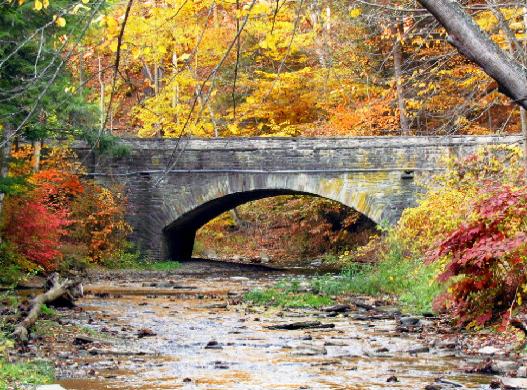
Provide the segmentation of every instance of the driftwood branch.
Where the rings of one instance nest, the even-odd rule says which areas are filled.
[[[52,303],[63,297],[67,297],[69,301],[82,294],[82,288],[79,288],[81,282],[77,280],[64,279],[61,282],[60,277],[57,273],[51,275],[46,284],[48,287],[47,291],[36,296],[31,302],[31,307],[29,312],[25,318],[17,325],[11,336],[18,341],[28,341],[29,330],[34,324],[38,318],[43,306],[48,303]]]

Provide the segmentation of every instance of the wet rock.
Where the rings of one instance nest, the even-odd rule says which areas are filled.
[[[236,276],[232,276],[234,277],[230,277],[230,280],[237,281],[249,281],[250,279],[246,277]]]
[[[487,346],[482,348],[477,351],[479,354],[486,355],[490,355],[501,354],[503,353],[500,349],[493,346]]]
[[[298,345],[293,352],[293,355],[302,356],[310,356],[325,355],[327,354],[327,350],[324,346],[318,345]]]
[[[429,348],[424,346],[419,346],[421,347],[415,347],[408,350],[407,353],[412,354],[428,353],[430,350]]]
[[[464,387],[463,385],[454,381],[453,381],[440,378],[435,381],[445,386],[447,386],[447,388],[460,388]]]
[[[377,353],[385,353],[389,352],[389,349],[385,347],[380,347],[382,348],[378,348],[378,349],[374,351]]]
[[[324,324],[319,321],[308,321],[304,322],[296,322],[292,323],[275,325],[268,326],[265,328],[272,330],[294,330],[303,329],[326,328],[334,328],[336,324]]]
[[[223,349],[223,347],[215,340],[211,340],[206,344],[204,348],[207,349]]]
[[[395,306],[378,306],[380,307],[376,307],[376,310],[383,313],[388,314],[390,314],[394,316],[400,316],[401,314],[401,312],[399,308]]]
[[[351,319],[358,321],[370,321],[374,319],[370,316],[363,315],[359,314],[351,316]]]
[[[395,376],[393,375],[389,377],[386,382],[391,383],[399,382],[398,378]]]
[[[229,369],[229,367],[227,363],[219,361],[215,361],[214,364],[214,368],[217,369]]]
[[[495,374],[495,373],[492,368],[492,361],[489,359],[482,362],[480,362],[475,365],[467,367],[464,370],[465,373],[472,373],[491,374]]]
[[[518,370],[519,364],[518,362],[514,361],[504,361],[498,360],[492,362],[491,367],[492,371],[497,374],[503,375],[515,372]]]
[[[440,378],[437,378],[433,384],[428,384],[430,385],[425,386],[425,390],[442,390],[459,388],[463,388],[463,385],[453,381]]]
[[[450,349],[448,350],[455,349],[457,346],[456,341],[452,340],[442,340],[435,343],[435,347],[436,347],[439,349]]]
[[[424,389],[427,390],[442,390],[443,388],[443,386],[439,384],[428,384],[430,385],[426,385]]]
[[[139,338],[156,336],[156,333],[152,331],[153,330],[146,328],[142,328],[144,329],[140,329],[137,333],[137,337]]]
[[[350,311],[351,309],[350,305],[342,304],[338,304],[336,305],[330,306],[322,308],[322,311],[327,312],[331,312],[340,313]]]
[[[311,335],[306,335],[302,337],[301,340],[311,340],[313,339]]]
[[[349,345],[349,344],[343,341],[326,341],[325,340],[324,345],[327,346],[344,347]]]
[[[418,326],[420,323],[420,319],[416,317],[400,317],[399,322],[400,325],[403,326],[407,327],[410,326]]]
[[[501,388],[504,389],[527,389],[527,379],[523,378],[519,378],[503,377],[504,378],[500,378]]]
[[[370,311],[376,310],[376,307],[372,305],[364,303],[365,302],[358,302],[356,301],[352,303],[357,307],[365,310]]]
[[[97,340],[91,337],[83,335],[78,335],[74,338],[73,343],[75,345],[84,345],[93,343],[97,341]]]
[[[211,304],[200,306],[201,308],[210,309],[225,309],[229,306],[228,305],[227,303],[214,303],[212,304]]]
[[[184,383],[188,383],[192,382],[192,379],[187,377],[188,378],[184,378],[183,381]]]

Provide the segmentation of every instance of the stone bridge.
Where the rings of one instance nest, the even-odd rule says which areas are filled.
[[[95,156],[85,144],[76,144],[75,148],[92,175],[105,184],[120,183],[124,186],[129,202],[128,219],[134,229],[131,239],[138,244],[142,252],[154,258],[185,259],[191,257],[196,230],[218,215],[241,204],[266,197],[288,194],[307,194],[335,200],[358,211],[377,223],[395,223],[404,209],[415,204],[418,188],[417,179],[426,177],[441,169],[441,157],[469,155],[479,146],[490,144],[509,144],[522,142],[520,136],[450,136],[446,137],[367,137],[345,138],[272,138],[170,139],[124,139],[130,153],[124,157]]]

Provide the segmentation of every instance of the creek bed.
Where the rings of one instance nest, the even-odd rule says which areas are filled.
[[[492,376],[464,373],[464,358],[449,350],[426,350],[418,333],[399,333],[395,319],[359,320],[356,311],[332,316],[315,309],[269,309],[247,306],[240,302],[242,294],[254,288],[270,286],[279,279],[288,276],[276,271],[221,267],[215,270],[210,264],[200,271],[200,266],[193,263],[174,273],[134,273],[115,275],[88,286],[88,295],[80,301],[81,312],[70,315],[66,320],[87,331],[94,340],[62,354],[64,364],[59,364],[59,384],[68,389],[294,389],[422,389],[440,379],[472,389],[488,389]],[[324,324],[334,324],[333,328],[286,330],[269,330],[270,325],[303,321],[319,321]]]

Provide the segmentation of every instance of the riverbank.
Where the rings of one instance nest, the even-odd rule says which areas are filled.
[[[53,363],[57,382],[67,389],[151,388],[197,388],[201,389],[266,388],[366,389],[389,388],[449,388],[454,382],[467,388],[484,389],[506,377],[520,374],[527,363],[525,355],[513,347],[513,340],[490,334],[457,332],[441,319],[406,316],[388,300],[356,295],[332,297],[332,305],[313,308],[262,306],[244,302],[246,294],[257,289],[267,289],[292,278],[291,274],[258,267],[209,262],[191,262],[173,271],[111,271],[89,275],[86,295],[75,309],[50,312],[40,321],[28,346],[8,351],[9,361],[44,360]],[[268,328],[276,325],[300,329],[286,330]]]

